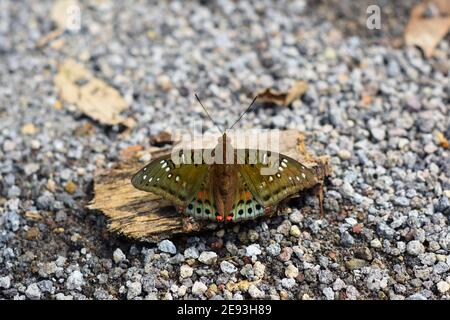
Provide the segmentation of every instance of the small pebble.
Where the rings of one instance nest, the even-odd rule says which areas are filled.
[[[177,251],[176,246],[171,241],[166,239],[158,243],[158,248],[160,251],[172,254],[175,254]]]
[[[113,259],[116,264],[117,264],[125,260],[126,258],[125,254],[124,254],[120,248],[117,248],[113,253]]]
[[[252,298],[257,299],[261,299],[265,297],[265,293],[259,289],[256,285],[253,284],[249,286],[248,291],[248,292]]]
[[[444,281],[439,281],[437,284],[437,288],[440,293],[444,294],[450,290],[450,286],[449,283],[448,283]]]
[[[406,249],[409,255],[417,256],[422,253],[423,253],[425,249],[423,245],[417,240],[413,240],[409,242],[408,243]]]
[[[235,273],[237,270],[236,266],[235,266],[231,263],[227,261],[222,261],[220,264],[220,268],[224,273],[231,274]]]
[[[208,288],[207,287],[205,284],[199,281],[197,281],[193,284],[192,289],[192,293],[195,295],[200,296],[204,294]]]
[[[253,244],[251,245],[246,247],[246,256],[250,257],[260,255],[262,252],[260,248],[259,244]]]
[[[285,276],[289,278],[295,278],[299,275],[299,271],[298,268],[291,264],[287,266],[285,272]]]
[[[205,264],[210,265],[215,264],[217,260],[217,255],[215,252],[209,251],[205,251],[201,253],[198,259],[201,262]]]
[[[28,298],[32,300],[39,300],[41,297],[41,292],[38,285],[35,283],[33,283],[28,286],[25,292],[25,293],[27,297]]]
[[[4,277],[0,277],[0,288],[9,289],[10,285],[11,285],[11,281],[9,276],[2,276]]]

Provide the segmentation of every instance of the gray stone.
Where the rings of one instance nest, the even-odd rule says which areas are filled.
[[[252,284],[251,284],[248,289],[248,292],[252,298],[257,299],[261,299],[265,297],[265,293],[259,289],[256,285]]]
[[[185,249],[184,253],[184,257],[187,259],[197,259],[199,257],[199,253],[196,247],[190,247],[186,249]]]
[[[184,262],[185,260],[185,258],[183,254],[179,253],[176,254],[167,261],[171,264],[179,264]]]
[[[38,197],[37,201],[37,205],[38,209],[47,210],[51,209],[52,208],[55,201],[54,195],[47,191],[45,191],[42,195]]]
[[[259,244],[253,244],[251,245],[246,247],[246,256],[250,256],[249,257],[260,255],[262,253],[260,248]]]
[[[409,242],[408,241],[407,247],[406,249],[408,254],[415,256],[417,256],[422,253],[424,253],[425,249],[423,245],[417,240],[413,240]]]
[[[82,287],[85,283],[83,276],[83,275],[80,271],[76,270],[73,270],[67,279],[66,285],[67,289],[72,290],[76,290],[81,291],[81,285]]]
[[[277,243],[271,243],[266,249],[267,253],[272,256],[276,256],[280,254],[281,250],[280,245]]]
[[[41,297],[41,292],[37,283],[33,283],[28,286],[25,292],[25,293],[27,297],[28,298],[32,300],[39,300]]]
[[[142,292],[142,284],[139,282],[132,282],[128,281],[127,284],[128,291],[127,294],[127,299],[131,300],[139,296]]]
[[[52,293],[53,291],[53,282],[50,280],[43,280],[37,283],[41,291],[41,292],[48,293]]]
[[[158,249],[163,252],[172,254],[176,254],[177,250],[175,245],[169,240],[166,239],[158,243]]]
[[[419,293],[415,293],[417,294],[413,294],[407,297],[406,300],[427,300],[427,298],[423,295]]]
[[[438,274],[443,274],[449,271],[450,267],[446,262],[441,261],[437,263],[436,263],[433,268],[433,273]]]
[[[117,248],[113,253],[113,259],[116,264],[117,264],[125,260],[126,258],[125,254],[124,254],[120,248]]]
[[[395,230],[384,223],[380,223],[377,227],[377,233],[382,237],[388,239],[393,239],[393,238],[395,234]]]
[[[4,277],[0,277],[0,288],[7,289],[9,289],[11,284],[11,281],[10,276],[2,276]]]
[[[193,284],[192,289],[192,293],[197,296],[201,296],[202,295],[206,292],[207,288],[207,286],[203,283],[199,281],[197,281]]]
[[[236,272],[237,270],[236,266],[229,262],[224,260],[220,263],[220,267],[222,271],[223,272],[228,274],[232,274]]]
[[[293,288],[295,285],[296,284],[295,279],[291,278],[283,278],[281,281],[281,285],[285,288],[289,290]]]
[[[327,300],[334,300],[334,291],[329,287],[325,287],[322,291]]]
[[[192,268],[188,265],[182,265],[180,268],[180,276],[183,278],[188,278],[192,276],[193,272],[193,268]]]
[[[342,245],[347,247],[351,247],[354,243],[355,242],[353,236],[351,236],[349,232],[346,231],[341,234],[341,243]]]
[[[210,265],[215,264],[217,260],[217,255],[215,252],[209,251],[205,251],[201,253],[198,259],[201,262],[205,264]]]

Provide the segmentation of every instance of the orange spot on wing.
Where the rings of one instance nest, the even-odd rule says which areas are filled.
[[[250,200],[251,196],[251,193],[247,191],[246,193],[245,191],[245,198],[247,201]]]
[[[228,215],[226,218],[227,221],[231,221],[233,217],[232,215]]]
[[[208,198],[208,192],[206,191],[199,191],[197,195],[197,199],[199,199],[203,201]]]
[[[223,216],[219,215],[217,216],[216,217],[217,221],[219,221],[219,222],[223,220]]]

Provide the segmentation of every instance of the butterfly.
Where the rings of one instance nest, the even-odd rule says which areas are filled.
[[[220,222],[236,222],[254,219],[263,216],[272,214],[281,201],[303,190],[308,189],[320,183],[313,171],[294,159],[285,155],[266,150],[248,149],[234,149],[226,132],[219,138],[217,146],[213,149],[201,149],[179,150],[175,158],[173,153],[155,159],[141,169],[132,177],[131,182],[135,188],[156,194],[173,203],[180,213],[201,220],[210,220]],[[264,169],[269,167],[273,169],[269,174]],[[245,112],[249,110],[255,99]]]

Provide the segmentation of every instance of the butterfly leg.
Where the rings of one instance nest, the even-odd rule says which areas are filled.
[[[323,183],[320,183],[315,186],[313,191],[316,196],[318,197],[320,213],[322,219],[324,216],[323,202],[324,200]]]

